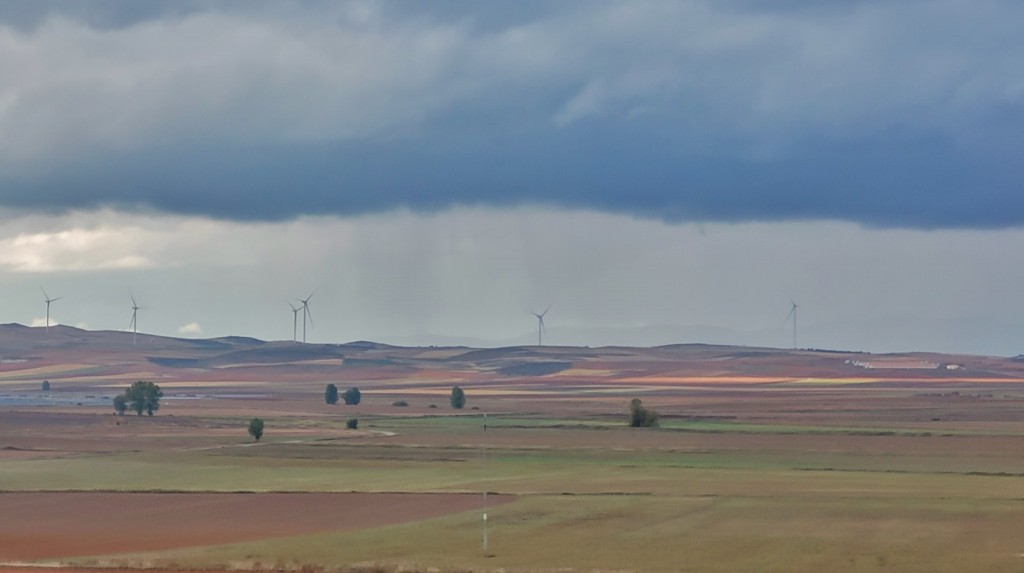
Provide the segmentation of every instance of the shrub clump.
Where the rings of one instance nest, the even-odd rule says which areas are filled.
[[[255,417],[250,420],[248,428],[248,433],[258,442],[261,438],[263,434],[264,430],[264,422],[261,418]]]
[[[349,429],[353,429],[353,430],[358,428],[358,419],[356,418],[349,418],[346,423],[346,427]]]
[[[345,405],[358,405],[361,400],[361,393],[359,389],[354,387],[345,391],[343,398]]]
[[[641,400],[634,398],[630,404],[630,412],[629,425],[632,427],[656,427],[658,424],[658,413],[645,407],[644,407]]]
[[[398,400],[394,402],[393,401],[392,406],[397,407],[408,407],[409,405],[407,401],[403,400]]]

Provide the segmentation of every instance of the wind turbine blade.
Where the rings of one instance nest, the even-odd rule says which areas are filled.
[[[305,313],[307,316],[309,320],[310,326],[314,326],[314,322],[310,311],[307,303],[305,306],[304,304]]]
[[[795,313],[797,306],[794,304],[786,318],[782,326],[784,327],[788,324]]]

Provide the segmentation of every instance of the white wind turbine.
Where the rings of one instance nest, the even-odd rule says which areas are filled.
[[[50,305],[54,302],[59,300],[63,297],[50,298],[46,291],[40,287],[44,295],[44,299],[46,304],[46,329],[47,333],[50,323]]]
[[[532,313],[538,320],[538,346],[542,346],[543,340],[543,333],[546,329],[544,318],[550,309],[550,306],[541,313]]]
[[[312,297],[314,293],[311,293],[307,298],[303,299],[296,299],[303,304],[302,305],[301,308],[303,312],[303,343],[306,343],[306,329],[307,317],[311,326],[313,322],[310,310],[309,309],[309,302]]]
[[[304,307],[296,307],[290,303],[288,303],[293,313],[293,342],[297,342],[297,313]]]
[[[789,321],[792,317],[793,329],[793,349],[797,349],[797,310],[799,305],[791,299],[792,306],[790,311],[783,325],[783,328]]]
[[[133,295],[130,295],[132,303],[132,315],[129,326],[133,333],[133,345],[137,344],[136,343],[137,329],[137,311],[143,307],[138,306],[136,301]]]

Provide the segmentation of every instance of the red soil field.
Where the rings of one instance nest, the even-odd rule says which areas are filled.
[[[482,502],[480,496],[460,494],[378,494],[344,493],[340,494],[274,493],[258,494],[176,493],[19,492],[0,494],[0,561],[12,562],[214,545],[322,532],[352,530],[419,520],[479,508]],[[510,501],[512,496],[488,496],[488,504]]]
[[[62,567],[20,566],[14,566],[0,565],[0,573],[95,573],[104,569],[84,567]],[[119,567],[115,569],[117,573],[180,573],[180,570],[164,569],[155,568],[137,569],[123,568]],[[202,571],[193,569],[188,571]]]

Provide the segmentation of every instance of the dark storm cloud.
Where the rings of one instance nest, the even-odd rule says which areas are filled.
[[[63,16],[76,19],[98,28],[118,28],[154,18],[186,14],[199,8],[198,3],[187,1],[150,0],[143,2],[132,0],[5,0],[0,3],[0,23],[23,30],[33,30],[51,16]]]
[[[287,9],[268,3],[181,4],[175,3],[55,3],[18,11],[0,4],[0,42],[16,47],[21,59],[0,55],[0,121],[0,203],[36,211],[118,205],[236,219],[284,219],[303,214],[357,214],[403,208],[434,210],[456,205],[540,204],[627,213],[673,221],[838,219],[883,226],[934,227],[998,227],[1024,224],[1024,162],[1017,160],[1019,134],[1024,133],[1024,44],[1011,23],[1024,18],[1024,8],[1004,2],[786,3],[767,10],[762,3],[737,1],[673,3],[437,3],[345,4],[309,2]]]

